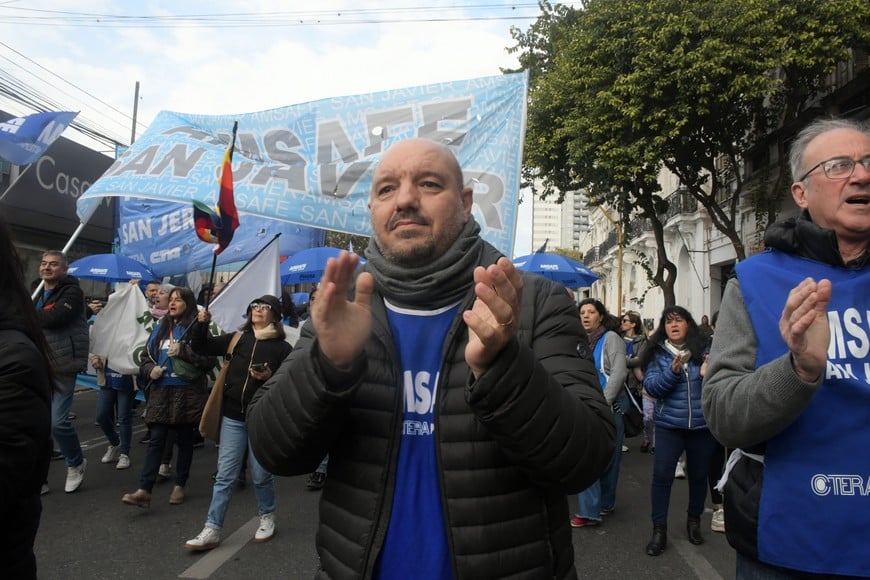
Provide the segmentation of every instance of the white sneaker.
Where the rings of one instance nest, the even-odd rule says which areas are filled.
[[[82,463],[76,467],[67,467],[67,476],[65,484],[65,493],[71,493],[77,490],[81,485],[87,464],[87,460],[83,459]]]
[[[49,487],[47,483],[43,483],[41,489],[40,495],[44,495],[50,492],[50,491]]]
[[[711,531],[723,533],[725,532],[725,524],[724,509],[721,508],[714,511],[711,522]]]
[[[678,462],[675,469],[675,473],[674,477],[677,479],[684,479],[686,478],[686,474],[683,466],[681,462],[678,461]]]
[[[157,476],[162,479],[166,479],[170,478],[172,474],[171,469],[171,464],[165,463],[160,465]]]
[[[220,544],[220,531],[211,527],[205,526],[198,536],[186,542],[185,548],[192,551],[203,551],[212,549],[216,547]]]
[[[120,446],[109,445],[101,460],[101,464],[106,464],[114,462],[118,460],[120,450]]]
[[[255,534],[254,541],[259,543],[268,541],[273,537],[275,530],[274,512],[260,515],[260,524]]]
[[[116,469],[121,470],[130,468],[130,460],[128,455],[124,454],[120,454],[117,462]]]

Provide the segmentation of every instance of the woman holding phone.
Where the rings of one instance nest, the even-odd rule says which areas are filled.
[[[254,542],[270,541],[274,533],[275,490],[273,476],[260,465],[250,449],[245,418],[247,407],[256,391],[278,368],[293,348],[285,341],[281,305],[277,297],[265,295],[252,301],[247,308],[247,320],[236,333],[214,336],[207,331],[212,316],[206,309],[198,313],[198,325],[193,329],[192,348],[200,353],[218,356],[226,355],[231,349],[224,387],[217,472],[205,525],[199,535],[185,543],[185,548],[194,551],[210,550],[220,544],[220,533],[232,494],[246,453],[251,470],[260,516],[260,524],[255,534]],[[230,346],[237,333],[238,338],[232,348]]]
[[[707,476],[715,441],[707,426],[701,407],[702,379],[706,371],[706,337],[702,335],[690,313],[683,307],[673,306],[664,309],[657,329],[649,339],[649,347],[641,355],[641,363],[645,370],[643,386],[647,393],[655,399],[655,422],[656,444],[651,491],[653,535],[645,550],[649,556],[659,556],[667,545],[667,520],[671,488],[674,480],[675,466],[682,453],[686,451],[689,492],[686,529],[689,542],[698,546],[704,542],[700,532],[700,517],[703,512],[706,498]]]

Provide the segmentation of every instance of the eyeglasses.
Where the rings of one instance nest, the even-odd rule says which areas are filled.
[[[259,311],[264,310],[268,311],[271,310],[271,306],[269,304],[263,303],[259,303],[255,302],[250,304],[249,308],[254,311]]]
[[[630,323],[632,322],[630,318],[624,318],[620,321],[623,323]]]
[[[856,164],[861,164],[866,171],[870,172],[870,155],[859,160],[855,160],[849,157],[836,157],[820,162],[814,166],[801,177],[798,181],[803,181],[813,172],[821,166],[826,176],[830,179],[839,180],[848,178],[853,174]]]

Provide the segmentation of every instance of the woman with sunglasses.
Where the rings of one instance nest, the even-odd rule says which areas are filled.
[[[255,543],[269,541],[274,533],[275,490],[273,476],[260,465],[250,448],[245,420],[247,407],[257,389],[275,372],[293,348],[285,340],[280,300],[273,296],[265,295],[249,303],[247,310],[247,320],[237,332],[213,337],[207,330],[212,317],[208,310],[198,312],[198,325],[194,328],[192,346],[198,353],[226,356],[235,335],[239,337],[228,358],[229,364],[224,385],[217,472],[205,526],[196,537],[186,542],[185,547],[192,551],[210,550],[220,544],[220,533],[234,488],[246,454],[251,470],[260,519],[260,524],[254,536]]]

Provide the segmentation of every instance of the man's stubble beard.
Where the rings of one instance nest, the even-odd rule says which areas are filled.
[[[400,267],[415,268],[426,266],[442,256],[456,240],[465,225],[464,215],[459,213],[447,225],[443,237],[443,241],[440,245],[432,234],[427,234],[416,244],[409,247],[405,247],[401,250],[385,247],[375,235],[375,240],[380,248],[382,253],[386,260]],[[408,236],[412,238],[417,236]]]

